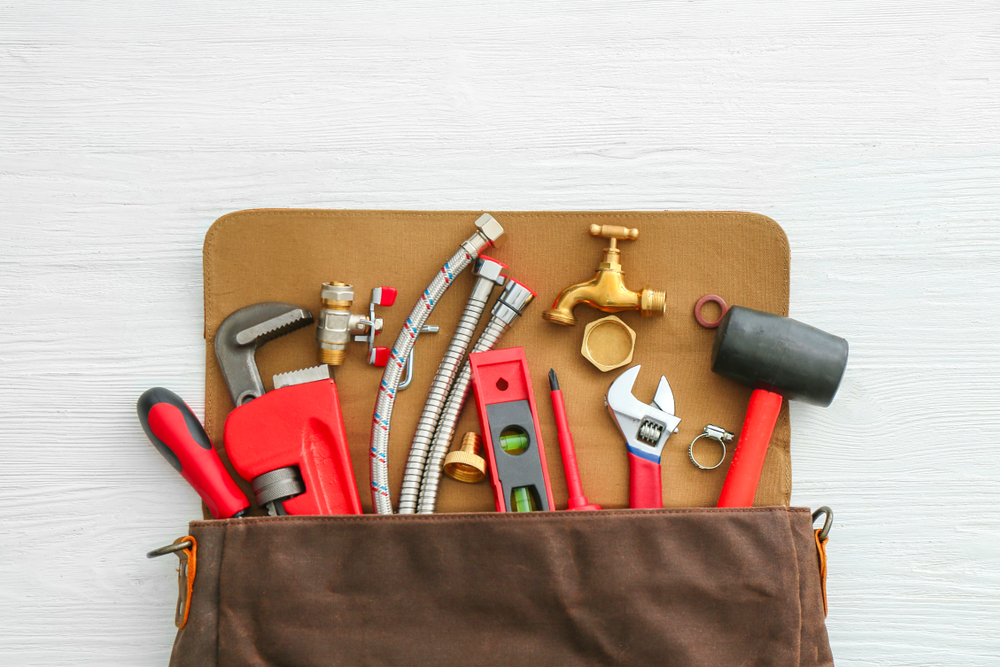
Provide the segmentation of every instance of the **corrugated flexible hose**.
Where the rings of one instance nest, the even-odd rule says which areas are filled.
[[[436,426],[456,376],[491,296],[494,287],[504,281],[501,272],[505,265],[489,258],[479,257],[476,262],[475,272],[477,279],[450,343],[440,363],[431,386],[412,441],[400,493],[398,512],[402,514],[412,514],[416,512],[423,471]]]

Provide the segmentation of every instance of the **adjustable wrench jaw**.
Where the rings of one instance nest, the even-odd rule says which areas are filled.
[[[604,401],[615,423],[625,440],[629,456],[630,470],[630,507],[662,507],[662,497],[660,473],[660,462],[663,449],[669,436],[677,431],[681,420],[673,414],[674,404],[672,392],[666,378],[661,376],[652,405],[646,404],[633,397],[632,389],[641,367],[637,365],[624,372],[612,384]]]
[[[649,460],[659,463],[663,449],[669,436],[677,431],[681,420],[673,414],[674,402],[671,389],[665,377],[661,376],[653,403],[645,404],[634,397],[632,389],[641,366],[636,365],[617,378],[610,387],[606,399],[606,405],[619,430],[625,439],[629,451]]]

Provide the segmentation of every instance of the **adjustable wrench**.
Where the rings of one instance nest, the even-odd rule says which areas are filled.
[[[228,417],[224,429],[225,449],[236,471],[252,485],[258,505],[267,509],[269,514],[319,515],[324,514],[361,514],[361,508],[336,387],[325,365],[274,376],[274,390],[265,393],[255,359],[256,349],[270,340],[313,323],[313,316],[309,311],[288,303],[266,302],[245,307],[231,314],[219,327],[214,344],[217,358],[235,407]]]
[[[662,508],[661,454],[669,435],[677,432],[680,419],[674,415],[674,401],[671,389],[665,377],[661,376],[652,404],[645,404],[634,397],[632,390],[641,366],[637,365],[622,373],[610,386],[605,401],[608,410],[626,441],[630,468],[629,507],[634,508]]]

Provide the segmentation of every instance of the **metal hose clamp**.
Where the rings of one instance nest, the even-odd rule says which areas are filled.
[[[710,424],[705,426],[704,431],[693,439],[689,446],[689,457],[692,463],[701,470],[712,470],[717,468],[722,464],[726,457],[727,451],[725,443],[733,439],[734,434],[725,430],[726,429]],[[717,441],[721,448],[721,455],[717,463],[711,466],[706,466],[700,463],[695,457],[693,452],[695,443],[702,438],[706,438]]]

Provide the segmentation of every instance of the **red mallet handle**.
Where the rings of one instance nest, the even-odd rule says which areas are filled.
[[[663,508],[662,497],[661,466],[657,463],[629,452],[628,456],[629,460],[630,481],[629,488],[629,508]]]
[[[569,496],[567,506],[568,510],[588,511],[601,509],[599,505],[589,503],[583,492],[581,479],[575,453],[575,447],[569,427],[565,409],[565,405],[561,390],[557,388],[550,392],[557,428],[557,432]],[[550,384],[559,385],[554,373],[550,370]]]
[[[216,519],[242,516],[249,505],[247,498],[226,471],[201,424],[190,409],[179,396],[164,388],[151,388],[142,394],[137,403],[137,413],[143,429],[155,447],[198,493]]]
[[[745,419],[729,470],[718,503],[718,507],[752,507],[766,454],[776,421],[781,408],[783,398],[780,394],[761,389],[755,389],[751,395]]]

